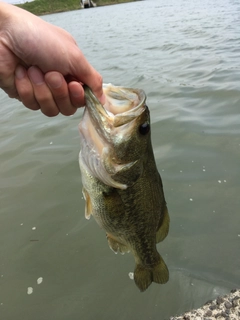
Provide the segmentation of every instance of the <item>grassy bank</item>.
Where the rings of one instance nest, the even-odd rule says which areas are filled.
[[[52,1],[46,0],[37,0],[30,2],[25,2],[27,3],[16,5],[34,14],[38,15],[42,15],[52,13],[67,11],[80,9],[80,0],[50,0]],[[98,7],[99,6],[109,5],[113,4],[124,3],[128,2],[139,1],[140,0],[94,0]]]

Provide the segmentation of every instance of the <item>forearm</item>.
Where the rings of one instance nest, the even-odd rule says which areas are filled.
[[[12,42],[14,42],[14,33],[18,34],[17,33],[17,30],[21,30],[21,26],[24,22],[28,20],[28,16],[32,15],[28,12],[13,5],[0,1],[0,41],[7,47],[8,47],[12,52],[13,48]],[[22,24],[21,22],[22,19]]]

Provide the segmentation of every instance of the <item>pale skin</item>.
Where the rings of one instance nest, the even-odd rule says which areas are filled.
[[[0,1],[0,87],[8,94],[10,98],[17,98],[28,108],[32,110],[41,110],[44,115],[51,116],[55,116],[60,113],[67,116],[75,113],[77,109],[85,104],[84,97],[84,93],[82,84],[87,84],[102,104],[106,100],[102,90],[102,77],[88,62],[70,34],[64,30],[60,28],[50,24],[26,11]]]

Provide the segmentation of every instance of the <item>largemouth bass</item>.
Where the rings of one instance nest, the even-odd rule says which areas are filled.
[[[144,91],[108,85],[104,85],[103,89],[107,100],[103,107],[89,88],[85,86],[85,94],[86,106],[83,117],[79,125],[81,140],[81,149],[79,157],[83,188],[83,194],[86,202],[85,215],[88,220],[92,214],[99,226],[106,231],[107,239],[110,248],[116,253],[132,252],[135,260],[134,280],[140,291],[145,291],[152,282],[161,283],[167,283],[169,276],[167,266],[157,250],[156,244],[161,241],[167,236],[169,228],[169,217],[163,190],[162,182],[156,166],[151,142],[150,117],[149,110],[145,103],[146,97]]]

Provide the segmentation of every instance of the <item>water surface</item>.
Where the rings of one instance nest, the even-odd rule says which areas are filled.
[[[104,233],[93,220],[85,221],[78,158],[80,145],[77,127],[82,111],[69,118],[65,117],[47,118],[40,113],[27,110],[17,101],[9,99],[4,92],[0,92],[0,256],[0,320],[23,320],[133,319],[165,319],[201,304],[240,285],[240,218],[239,213],[240,175],[239,171],[240,155],[240,49],[240,5],[238,1],[176,0],[170,1],[151,0],[50,15],[41,18],[69,30],[88,59],[102,74],[105,82],[144,89],[148,97],[147,102],[151,112],[153,145],[158,168],[162,177],[171,219],[171,228],[168,238],[157,246],[170,270],[170,281],[165,285],[153,285],[144,293],[140,293],[128,274],[133,271],[134,263],[131,255],[114,255],[108,247]]]

